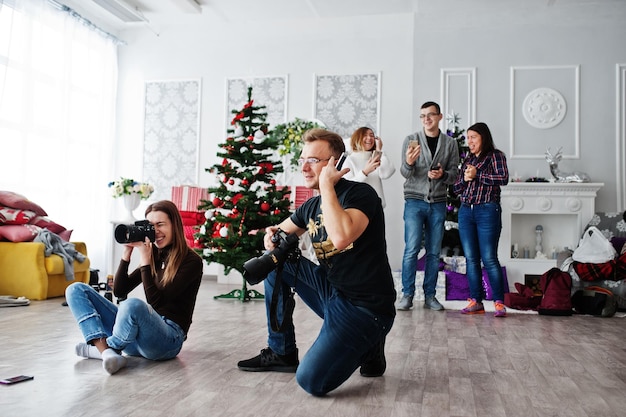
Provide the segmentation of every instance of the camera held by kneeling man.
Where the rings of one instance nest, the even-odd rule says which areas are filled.
[[[311,395],[322,396],[341,385],[359,367],[361,375],[368,377],[382,376],[386,368],[384,349],[385,338],[392,326],[394,319],[396,294],[386,251],[384,215],[381,201],[374,189],[367,184],[349,181],[341,177],[350,170],[335,165],[345,151],[344,142],[338,134],[322,129],[311,129],[303,135],[304,145],[299,162],[306,188],[319,190],[319,195],[308,200],[278,226],[267,227],[264,242],[267,254],[246,262],[244,277],[258,282],[264,278],[258,276],[267,273],[264,283],[267,311],[268,347],[261,350],[260,355],[238,362],[239,369],[246,371],[296,372],[297,383]],[[323,321],[320,333],[300,362],[299,360],[292,317],[294,305],[294,291]],[[311,260],[294,249],[294,235],[311,242],[314,255]]]

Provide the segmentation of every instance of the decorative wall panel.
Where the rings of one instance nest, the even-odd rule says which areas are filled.
[[[616,81],[617,85],[616,92],[617,95],[616,99],[617,105],[616,112],[616,152],[617,158],[616,162],[617,172],[617,206],[618,211],[626,210],[626,195],[625,191],[626,186],[625,182],[626,172],[626,64],[617,64],[616,69]]]
[[[267,120],[270,128],[286,122],[287,96],[288,79],[287,76],[277,76],[275,77],[231,78],[227,79],[226,129],[230,128],[233,115],[230,111],[241,109],[247,101],[247,94],[248,86],[252,86],[253,90],[252,95],[255,105],[262,105],[267,107],[263,110],[267,113]]]
[[[535,67],[511,67],[510,80],[510,158],[531,159],[544,159],[544,154],[548,146],[553,152],[562,147],[563,159],[576,159],[580,157],[580,66],[537,66]]]
[[[148,182],[156,188],[151,200],[171,199],[171,187],[177,185],[192,185],[198,182],[199,134],[199,125],[201,80],[160,81],[145,82],[144,156],[142,181]]]
[[[365,126],[372,128],[377,135],[379,134],[380,122],[380,99],[381,77],[381,73],[348,75],[315,75],[315,93],[314,118],[323,122],[329,130],[336,132],[344,138],[349,138],[358,127]]]
[[[451,128],[447,116],[456,114],[460,117],[461,123],[459,127],[464,130],[475,122],[476,94],[476,68],[443,68],[441,71],[441,102],[439,103],[444,116],[444,130]]]

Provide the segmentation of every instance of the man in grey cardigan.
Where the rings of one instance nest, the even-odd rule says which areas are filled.
[[[438,104],[430,101],[421,105],[420,116],[424,129],[410,135],[404,139],[400,172],[405,179],[404,186],[404,232],[405,246],[402,264],[402,297],[397,307],[398,310],[409,310],[413,305],[417,264],[417,257],[421,247],[423,237],[426,254],[423,288],[425,297],[424,308],[435,310],[443,310],[443,306],[436,298],[435,288],[437,283],[439,260],[444,231],[446,207],[447,186],[455,182],[458,172],[459,156],[458,147],[454,139],[441,132],[439,123],[443,117]]]

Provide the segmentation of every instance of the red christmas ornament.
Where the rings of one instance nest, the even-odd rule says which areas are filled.
[[[241,180],[241,185],[246,186],[249,184],[248,180],[245,178]]]
[[[213,206],[216,207],[221,207],[222,203],[223,204],[222,200],[217,197],[215,197],[212,201]]]
[[[263,212],[266,212],[270,210],[270,204],[266,202],[263,202],[260,207]]]
[[[254,140],[254,136],[253,135],[249,135],[251,136],[248,136],[248,141],[253,141]]]
[[[231,179],[227,182],[231,185],[234,185],[234,181],[235,180]]]
[[[228,161],[225,157],[222,162],[222,166],[224,166],[224,167],[228,165]]]
[[[275,185],[276,183],[277,182],[273,179],[272,178],[269,182],[271,185]]]
[[[237,203],[243,196],[243,194],[242,193],[238,193],[233,196],[231,201],[232,201],[233,204],[237,204]]]
[[[232,213],[236,215],[239,213],[239,209],[238,211],[237,207],[235,207],[232,209]]]
[[[274,215],[278,215],[280,214],[280,210],[278,208],[276,209],[275,209],[273,213]]]
[[[260,163],[259,165],[264,172],[270,173],[273,171],[274,167],[272,163],[266,162],[262,162],[264,163]]]

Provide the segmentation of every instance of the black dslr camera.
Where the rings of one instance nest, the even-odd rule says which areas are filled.
[[[147,220],[135,221],[134,225],[128,225],[120,224],[115,229],[115,238],[118,243],[123,244],[134,242],[143,242],[147,236],[152,243],[156,240],[154,226]]]
[[[273,250],[265,253],[259,257],[251,259],[245,262],[243,266],[244,272],[243,276],[250,285],[255,285],[262,281],[273,270],[279,266],[283,265],[287,261],[294,261],[300,256],[300,252],[298,248],[298,236],[294,233],[288,235],[279,228],[270,240],[277,245]]]

